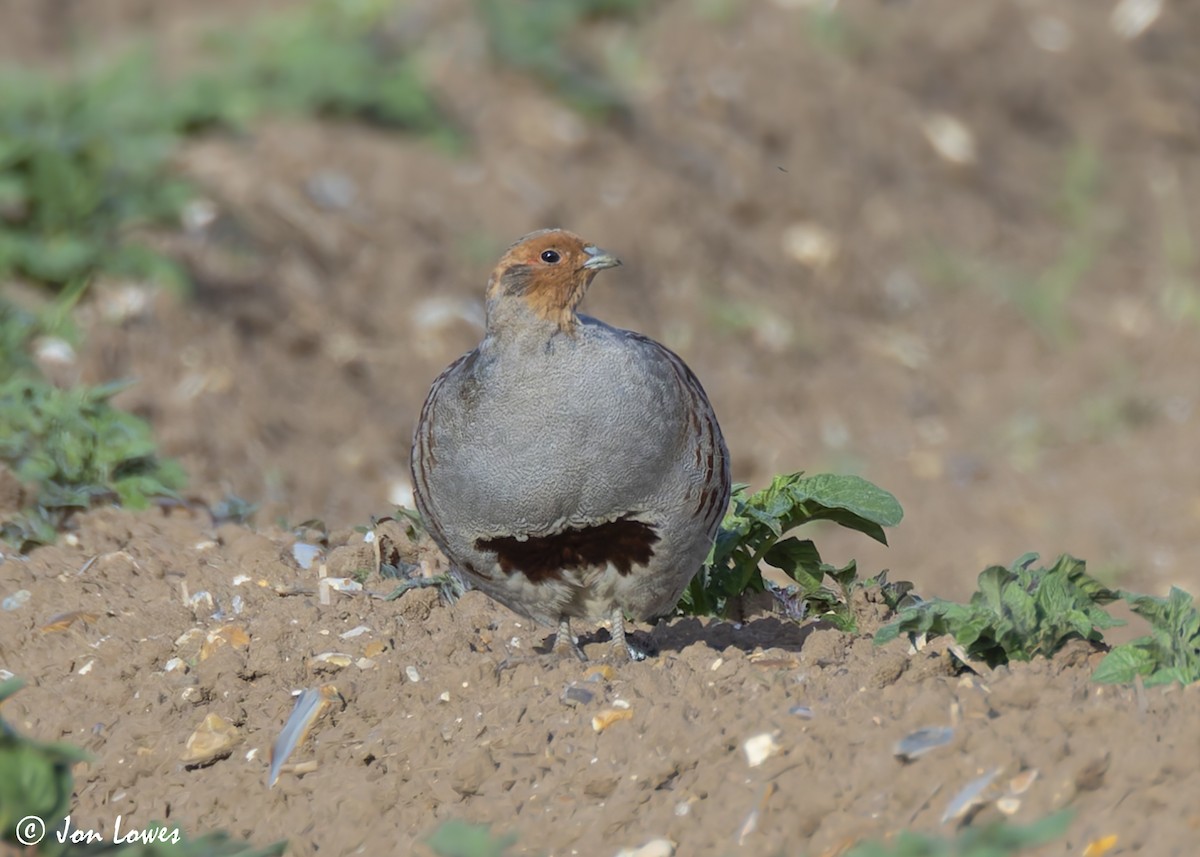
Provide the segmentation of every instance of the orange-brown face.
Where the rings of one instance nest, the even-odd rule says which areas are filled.
[[[598,271],[621,264],[614,256],[565,230],[551,229],[529,234],[511,246],[497,265],[489,283],[487,299],[515,298],[525,301],[537,316],[556,323],[563,330],[571,330],[575,323],[575,309]]]

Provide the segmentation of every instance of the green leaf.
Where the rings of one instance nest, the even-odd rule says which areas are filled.
[[[997,615],[1002,615],[1004,608],[1003,591],[1015,579],[1015,575],[1007,569],[1001,566],[990,566],[981,572],[977,580],[977,590],[987,608]]]
[[[1155,664],[1152,652],[1128,644],[1114,648],[1106,655],[1094,672],[1092,678],[1099,683],[1107,684],[1132,682],[1139,675],[1146,676],[1153,672]]]
[[[799,540],[793,537],[777,542],[764,556],[764,561],[773,566],[782,570],[799,583],[802,589],[815,591],[819,587],[824,576],[822,568],[821,558],[812,540]]]
[[[430,848],[440,857],[502,857],[517,840],[514,835],[494,836],[487,825],[476,825],[457,820],[451,820],[444,823],[431,834],[426,841]]]
[[[818,474],[796,480],[789,490],[798,502],[812,500],[827,508],[840,508],[880,526],[897,526],[903,518],[903,510],[894,495],[857,476],[848,475]]]

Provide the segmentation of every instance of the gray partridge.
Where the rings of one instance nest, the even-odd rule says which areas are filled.
[[[623,613],[644,621],[669,612],[708,554],[731,494],[728,454],[716,416],[698,379],[677,355],[651,338],[575,313],[596,272],[621,264],[614,256],[564,230],[552,229],[528,234],[508,249],[491,274],[486,295],[486,333],[480,345],[450,365],[432,384],[415,432],[411,461],[416,504],[431,537],[472,585],[517,613],[559,629],[555,647],[583,655],[570,631],[570,618],[611,619],[614,657],[645,657],[625,639]]]

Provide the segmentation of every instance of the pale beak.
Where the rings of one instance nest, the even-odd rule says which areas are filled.
[[[582,267],[587,270],[597,271],[622,265],[620,260],[610,253],[594,245],[590,245],[583,248],[584,251],[590,258]]]

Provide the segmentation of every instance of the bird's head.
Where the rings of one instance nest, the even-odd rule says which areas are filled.
[[[572,333],[577,322],[575,310],[597,272],[622,264],[616,257],[570,232],[559,229],[546,229],[524,236],[511,246],[497,264],[489,281],[487,293],[489,325],[509,323],[509,319],[528,318],[552,323],[565,332]]]

